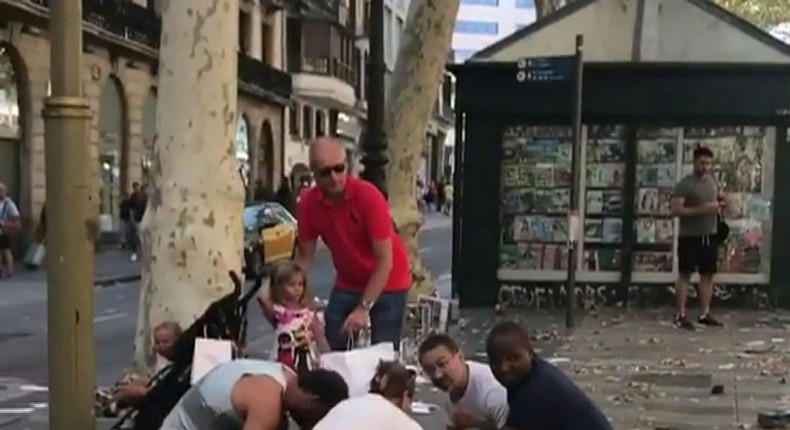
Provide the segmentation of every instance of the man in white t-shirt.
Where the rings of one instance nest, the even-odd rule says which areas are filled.
[[[488,365],[472,361],[467,361],[460,349],[450,336],[443,334],[433,334],[423,341],[419,349],[419,358],[423,370],[435,386],[448,394],[450,403],[448,413],[449,417],[448,428],[455,430],[499,430],[504,428],[509,413],[506,390],[495,378]]]

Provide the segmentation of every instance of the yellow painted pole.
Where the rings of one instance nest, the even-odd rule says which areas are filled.
[[[59,0],[50,2],[51,82],[52,95],[46,99],[43,114],[45,122],[46,198],[47,224],[48,340],[49,393],[49,428],[53,430],[90,430],[95,428],[94,412],[95,368],[93,304],[94,253],[93,244],[94,229],[93,207],[97,205],[91,187],[91,154],[89,141],[90,107],[82,92],[82,0]]]

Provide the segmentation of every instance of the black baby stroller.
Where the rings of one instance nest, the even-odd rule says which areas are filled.
[[[175,345],[174,359],[170,365],[152,377],[149,383],[149,390],[142,400],[124,414],[110,430],[121,430],[128,421],[133,420],[132,430],[158,430],[165,418],[183,395],[189,389],[195,339],[201,337],[230,340],[235,343],[237,351],[242,351],[246,343],[247,321],[247,303],[256,295],[262,284],[264,277],[258,277],[250,290],[242,295],[243,283],[236,273],[232,271],[229,274],[234,285],[234,291],[210,305],[201,317],[182,333]]]

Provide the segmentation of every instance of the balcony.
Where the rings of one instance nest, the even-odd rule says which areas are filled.
[[[253,86],[260,90],[271,92],[284,98],[289,98],[292,92],[292,80],[290,75],[263,62],[249,57],[242,53],[238,54],[238,76],[240,81]]]
[[[339,58],[316,57],[303,57],[290,60],[290,69],[293,73],[293,82],[294,92],[304,96],[322,99],[323,103],[331,108],[347,111],[355,106],[356,98],[355,86],[356,82],[356,72],[352,66],[341,62]]]
[[[154,11],[126,0],[82,0],[84,21],[100,28],[121,38],[144,45],[158,51],[161,31],[161,21]],[[277,70],[267,64],[239,54],[238,69],[239,81],[256,89],[270,92],[285,98],[289,98],[292,90],[291,78],[287,73]],[[55,0],[23,0],[21,1],[46,7]]]

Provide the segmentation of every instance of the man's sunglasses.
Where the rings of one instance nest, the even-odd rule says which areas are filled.
[[[320,169],[315,170],[316,176],[324,178],[329,177],[333,173],[340,174],[345,172],[346,168],[345,162],[340,164],[333,165],[331,166],[327,166]]]

